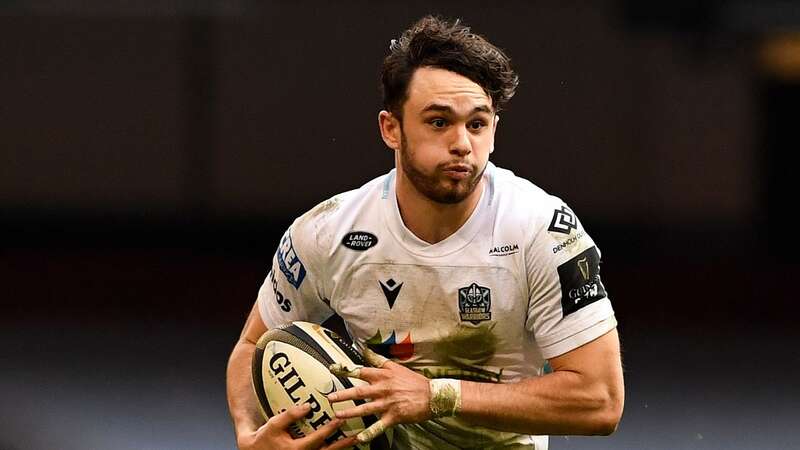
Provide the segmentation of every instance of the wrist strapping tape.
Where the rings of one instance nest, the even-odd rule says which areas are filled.
[[[441,378],[443,379],[430,379],[430,386],[431,396],[429,404],[431,412],[434,418],[450,416],[454,416],[461,410],[461,380]]]

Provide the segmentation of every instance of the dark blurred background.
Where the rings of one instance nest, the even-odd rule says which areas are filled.
[[[445,1],[228,1],[0,1],[0,240],[0,449],[230,449],[235,447],[224,395],[224,365],[262,281],[281,233],[294,217],[324,199],[386,172],[394,164],[377,131],[379,65],[392,38],[426,12],[461,18],[510,54],[523,81],[501,120],[493,161],[568,201],[604,252],[604,279],[617,311],[625,352],[627,404],[618,433],[606,438],[552,437],[550,449],[797,449],[799,376],[796,279],[800,274],[800,241],[793,236],[799,144],[797,106],[800,102],[800,3],[789,1]]]

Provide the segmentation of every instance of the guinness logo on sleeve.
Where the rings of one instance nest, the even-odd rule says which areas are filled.
[[[563,316],[571,314],[588,305],[606,297],[606,292],[599,275],[600,258],[596,247],[593,246],[561,265],[557,268],[561,289],[562,296],[561,300]]]

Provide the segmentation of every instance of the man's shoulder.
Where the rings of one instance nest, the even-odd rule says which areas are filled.
[[[570,255],[574,249],[582,249],[594,245],[577,216],[564,200],[543,190],[528,180],[517,176],[508,170],[500,169],[496,176],[495,185],[499,214],[495,220],[500,224],[516,227],[533,247],[548,254]],[[564,249],[571,250],[562,253]]]
[[[526,178],[518,176],[510,170],[494,167],[492,174],[494,178],[494,195],[504,214],[515,216],[529,220],[542,220],[551,217],[554,211],[564,205],[564,201],[560,198],[547,192]]]
[[[343,223],[352,221],[381,199],[381,193],[386,180],[390,174],[384,174],[369,181],[358,188],[337,194],[321,202],[296,219],[292,226],[293,232],[303,233],[324,234],[327,229],[342,227]]]

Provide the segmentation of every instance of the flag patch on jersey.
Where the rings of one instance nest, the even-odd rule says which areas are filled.
[[[489,288],[480,286],[476,283],[473,283],[469,286],[458,289],[458,299],[461,321],[468,321],[476,325],[482,321],[491,320],[491,293]]]
[[[595,245],[557,267],[562,294],[561,303],[564,317],[588,305],[606,297],[606,292],[599,275],[600,257]]]
[[[388,358],[393,358],[399,360],[406,360],[410,358],[414,355],[414,345],[412,340],[410,330],[404,339],[400,341],[397,340],[396,331],[392,331],[390,336],[384,339],[381,334],[379,329],[370,339],[366,341],[368,348],[381,355]]]

